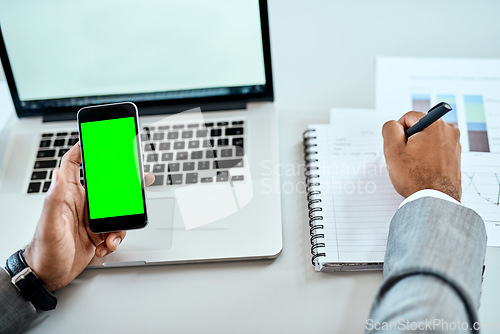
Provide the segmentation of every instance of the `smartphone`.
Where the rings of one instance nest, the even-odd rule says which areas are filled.
[[[77,117],[81,150],[83,171],[87,202],[87,211],[90,230],[96,233],[144,228],[147,224],[147,212],[141,145],[139,133],[138,110],[135,104],[127,102],[86,107],[79,110]]]

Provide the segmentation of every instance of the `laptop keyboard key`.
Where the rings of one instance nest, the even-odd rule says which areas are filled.
[[[154,164],[153,167],[153,173],[161,173],[165,172],[165,164]]]
[[[148,154],[147,157],[147,162],[157,162],[158,160],[158,154],[154,153],[155,154]]]
[[[59,149],[58,156],[59,157],[63,157],[65,153],[66,154],[69,150],[70,149]]]
[[[182,184],[182,179],[183,175],[181,174],[169,174],[167,177],[167,184],[171,185],[175,185]]]
[[[50,181],[46,181],[46,183],[45,181],[42,189],[42,192],[47,192],[50,187],[51,183]]]
[[[175,172],[180,171],[180,164],[178,163],[169,163],[168,166],[168,171],[171,172]]]
[[[197,130],[196,133],[196,137],[201,138],[206,137],[208,133],[208,130],[204,129],[205,130]]]
[[[56,147],[65,146],[65,139],[56,139],[54,142],[53,146]]]
[[[232,143],[233,146],[236,146],[242,148],[244,147],[244,139],[242,138],[233,138]]]
[[[177,132],[168,132],[167,138],[170,139],[178,139],[179,135],[179,133]]]
[[[55,168],[57,164],[57,160],[38,160],[40,161],[36,161],[34,167],[35,169],[50,168]]]
[[[198,170],[206,170],[210,168],[210,162],[208,161],[199,161],[198,164]]]
[[[193,162],[186,162],[184,163],[183,164],[183,171],[193,171],[195,168],[195,163]]]
[[[163,153],[162,156],[162,161],[172,161],[173,159],[173,153]]]
[[[69,134],[72,136],[78,136],[79,134],[79,132],[78,131],[74,131]]]
[[[69,134],[67,132],[60,132],[55,135],[59,137],[66,136]]]
[[[185,180],[186,184],[193,184],[198,183],[198,173],[188,173],[186,174],[186,178]]]
[[[52,141],[50,140],[42,140],[40,143],[40,147],[49,147],[51,145]]]
[[[205,127],[213,127],[214,125],[214,123],[212,122],[207,122],[206,124],[205,122]]]
[[[170,150],[171,145],[170,142],[162,142],[159,147],[160,151],[163,151]]]
[[[235,128],[228,128],[225,130],[225,134],[226,136],[243,135],[244,131],[244,128],[242,127],[237,127]]]
[[[187,160],[188,157],[188,153],[186,152],[178,152],[176,156],[176,160]]]
[[[183,124],[179,124],[177,125],[173,125],[173,129],[183,129],[184,127],[184,125]]]
[[[44,138],[51,137],[55,134],[51,133],[46,133],[42,134],[43,139]]]
[[[152,186],[164,185],[164,176],[162,175],[155,175],[155,180],[152,184]]]
[[[216,180],[218,182],[224,182],[228,181],[229,177],[229,172],[227,171],[219,171],[218,173],[217,171]]]
[[[216,158],[217,156],[217,151],[215,150],[207,150],[206,153],[206,158]]]
[[[244,156],[244,149],[240,147],[236,147],[235,150],[235,155],[236,157],[240,157]]]
[[[43,180],[45,179],[47,175],[47,171],[37,171],[32,173],[31,180]]]
[[[158,133],[154,133],[153,138],[153,140],[163,140],[164,138],[164,133],[162,132],[156,132]]]
[[[167,125],[162,125],[164,126],[160,126],[159,125],[158,130],[168,130],[170,127]]]
[[[226,120],[225,122],[219,122],[218,121],[217,126],[227,126],[229,124]]]
[[[244,175],[236,175],[231,177],[231,181],[243,181],[244,179]]]
[[[144,149],[146,152],[155,151],[155,144],[151,143],[149,143],[145,145],[145,149]]]
[[[223,158],[232,157],[232,149],[222,149],[221,152],[221,157]]]
[[[28,193],[37,193],[39,192],[41,187],[41,183],[39,182],[32,182],[31,184],[30,182],[28,189]]]
[[[191,128],[198,128],[199,126],[199,124],[188,124],[188,126],[186,127]]]
[[[191,152],[191,159],[199,159],[203,158],[203,151],[195,151]]]
[[[243,160],[241,159],[230,159],[228,160],[215,160],[213,163],[214,169],[227,169],[235,167],[243,167]]]
[[[72,138],[68,139],[68,146],[73,146],[80,140],[77,138]]]
[[[150,137],[149,133],[142,133],[141,136],[141,140],[144,141],[149,141]]]
[[[39,150],[37,154],[37,158],[46,158],[55,157],[55,150]]]
[[[188,148],[193,149],[199,148],[200,144],[201,143],[197,140],[192,140],[194,141],[189,141],[188,146]]]
[[[244,123],[244,121],[234,121],[233,120],[232,125],[243,125]]]
[[[185,148],[185,142],[181,141],[178,141],[174,143],[174,150],[183,149]]]
[[[182,134],[182,138],[184,139],[188,139],[193,137],[193,131],[183,131]]]
[[[144,167],[144,172],[148,173],[149,171],[150,173],[150,165],[149,164],[145,164]]]
[[[205,148],[214,147],[214,140],[212,139],[205,139],[207,140],[203,140],[203,147]]]
[[[213,129],[210,131],[210,135],[213,137],[221,136],[222,134],[222,129]],[[227,133],[227,130],[226,131]]]
[[[203,183],[209,183],[213,182],[213,177],[204,177],[200,179],[200,182]]]
[[[220,146],[228,146],[229,144],[229,139],[225,138],[222,138],[217,140],[217,145]]]

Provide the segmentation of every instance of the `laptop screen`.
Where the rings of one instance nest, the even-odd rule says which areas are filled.
[[[261,5],[258,0],[145,0],[88,0],[84,1],[36,0],[10,1],[0,1],[0,25],[11,74],[17,91],[18,104],[23,110],[78,106],[127,100],[136,102],[177,100],[209,97],[258,95],[267,91],[265,57],[261,19]]]

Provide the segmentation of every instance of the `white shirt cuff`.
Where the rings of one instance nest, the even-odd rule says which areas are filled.
[[[412,201],[425,197],[431,197],[438,198],[452,202],[456,204],[462,205],[461,203],[452,197],[444,193],[437,190],[431,189],[423,189],[425,190],[421,190],[414,193],[408,197],[400,204],[399,208]]]

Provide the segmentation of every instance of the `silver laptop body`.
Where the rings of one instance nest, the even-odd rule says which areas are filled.
[[[93,259],[91,267],[122,266],[274,258],[282,250],[282,232],[277,127],[274,107],[266,1],[250,0],[240,1],[162,1],[126,3],[116,0],[100,0],[78,5],[56,1],[11,3],[0,3],[0,55],[18,117],[9,135],[0,170],[0,256],[7,257],[30,241],[42,208],[45,192],[49,186],[51,170],[60,163],[60,157],[74,142],[77,136],[76,113],[80,106],[132,100],[139,106],[145,163],[158,181],[147,190],[149,223],[144,230],[129,231],[118,251],[103,259]],[[112,176],[115,166],[108,166],[111,188],[114,181]]]

